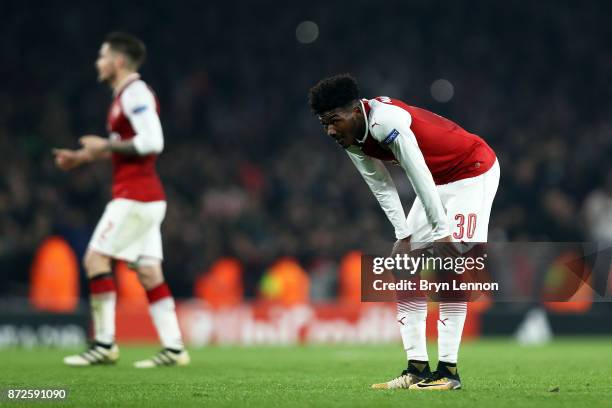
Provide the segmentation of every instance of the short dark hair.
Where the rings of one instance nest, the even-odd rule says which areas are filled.
[[[359,98],[359,88],[356,80],[351,74],[345,73],[326,78],[320,81],[309,90],[309,101],[312,111],[316,114],[321,114],[336,108],[345,106]]]
[[[127,56],[135,67],[136,68],[140,67],[146,58],[146,48],[143,42],[136,37],[130,34],[122,32],[112,32],[105,37],[105,42],[109,44],[110,48]]]

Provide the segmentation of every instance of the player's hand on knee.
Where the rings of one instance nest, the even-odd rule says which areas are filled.
[[[458,248],[459,243],[453,241],[450,235],[434,240],[434,246],[433,251],[434,255],[440,257],[444,258],[448,257],[455,258],[461,255],[461,254]]]
[[[410,237],[405,238],[397,240],[394,245],[390,256],[393,257],[397,255],[409,254],[411,246],[410,245]]]

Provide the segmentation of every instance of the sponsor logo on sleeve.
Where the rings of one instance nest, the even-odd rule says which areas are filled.
[[[147,110],[148,107],[146,105],[142,105],[133,109],[132,112],[134,114],[138,114],[143,112]]]
[[[387,145],[393,142],[399,135],[400,134],[398,130],[394,129],[393,129],[382,142],[383,144]]]

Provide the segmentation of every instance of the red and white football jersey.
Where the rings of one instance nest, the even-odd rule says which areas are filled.
[[[411,117],[410,127],[434,180],[437,185],[445,184],[467,178],[475,177],[484,173],[490,169],[496,160],[496,155],[483,139],[476,135],[468,132],[455,123],[445,118],[424,109],[408,105],[399,100],[386,97],[377,97],[372,100],[387,105],[396,106],[407,112]],[[397,161],[392,152],[380,145],[389,144],[384,141],[380,142],[367,134],[361,150],[366,155],[387,161]],[[369,119],[369,132],[376,131],[376,127],[383,125],[376,123],[376,116]],[[362,100],[366,115],[370,116],[372,110],[370,100]],[[388,133],[392,133],[395,128]]]
[[[156,162],[157,156],[163,148],[163,136],[159,116],[159,102],[151,89],[140,78],[138,74],[133,74],[126,78],[124,85],[116,91],[107,116],[107,128],[110,139],[121,140],[133,139],[138,155],[129,155],[112,152],[112,198],[124,198],[142,202],[148,202],[165,200],[165,193],[161,182],[156,170]]]
[[[361,100],[366,124],[363,137],[359,144],[345,149],[348,155],[368,185],[395,229],[397,239],[405,238],[411,234],[396,188],[390,175],[381,161],[394,161],[403,168],[423,206],[432,231],[432,240],[450,235],[449,223],[436,185],[444,185],[483,174],[495,164],[496,157],[492,149],[479,137],[466,131],[451,121],[423,109],[410,106],[398,100],[385,97],[378,97],[370,100]]]

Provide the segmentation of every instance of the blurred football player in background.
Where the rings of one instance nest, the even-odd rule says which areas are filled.
[[[155,357],[133,363],[138,368],[189,364],[190,358],[184,347],[176,315],[174,300],[162,272],[162,241],[160,229],[166,210],[165,194],[155,167],[157,156],[163,151],[164,141],[159,115],[159,104],[154,93],[140,77],[137,71],[145,59],[146,51],[142,41],[126,33],[110,33],[101,46],[96,64],[99,81],[107,83],[112,89],[114,97],[107,116],[108,139],[93,134],[80,137],[81,148],[77,150],[54,149],[55,163],[64,171],[99,160],[111,159],[113,171],[112,196],[94,232],[84,259],[84,264],[89,281],[94,340],[90,349],[81,354],[65,357],[64,363],[71,366],[83,366],[114,363],[120,355],[115,340],[115,316],[116,290],[112,272],[112,260],[125,260],[137,273],[140,281],[146,291],[152,319],[162,344],[163,348]]]

